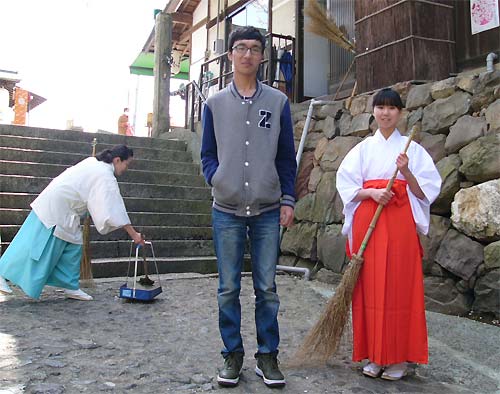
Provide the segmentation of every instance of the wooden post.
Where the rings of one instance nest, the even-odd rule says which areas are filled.
[[[171,52],[172,50],[172,19],[171,15],[163,12],[159,12],[156,17],[155,30],[155,40],[154,87],[153,118],[153,122],[152,137],[158,137],[161,133],[168,132],[170,127],[169,103],[170,97]]]

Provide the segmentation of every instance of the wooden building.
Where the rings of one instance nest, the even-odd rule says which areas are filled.
[[[491,52],[500,53],[500,27],[495,28],[475,35],[471,34],[470,9],[470,0],[318,0],[341,29],[357,45],[355,55],[308,31],[310,21],[303,11],[306,0],[170,0],[163,11],[173,14],[173,54],[174,64],[189,59],[189,80],[205,85],[204,92],[209,94],[225,85],[230,79],[230,66],[225,55],[229,33],[236,27],[248,24],[255,25],[268,36],[269,47],[266,51],[266,63],[262,77],[269,83],[282,88],[284,81],[279,81],[283,76],[277,71],[280,49],[290,52],[293,63],[293,91],[290,95],[291,99],[299,102],[312,97],[332,95],[339,89],[340,83],[352,63],[351,71],[345,80],[340,96],[348,94],[357,80],[358,92],[370,91],[402,81],[428,81],[442,79],[470,68],[486,66],[486,56]],[[154,34],[152,33],[144,47],[144,51],[154,51]]]

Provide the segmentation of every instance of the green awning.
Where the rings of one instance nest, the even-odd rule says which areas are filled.
[[[141,52],[137,57],[133,63],[133,64],[129,66],[131,74],[140,75],[154,76],[154,53],[147,52]],[[174,79],[189,80],[189,58],[183,59],[180,64],[180,71],[176,74],[171,76]]]
[[[136,59],[130,67],[130,73],[138,75],[147,75],[152,76],[154,75],[153,71],[154,67],[154,53],[144,52],[140,52]]]

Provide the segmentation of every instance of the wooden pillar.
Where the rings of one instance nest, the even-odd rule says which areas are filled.
[[[170,85],[171,63],[170,63],[172,47],[172,19],[171,15],[164,12],[159,12],[156,17],[155,30],[155,45],[154,82],[153,122],[152,137],[158,137],[161,133],[168,132],[170,127],[169,101],[170,99]]]

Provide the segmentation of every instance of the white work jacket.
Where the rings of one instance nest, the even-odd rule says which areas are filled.
[[[90,157],[67,169],[52,181],[33,202],[31,206],[38,217],[47,228],[55,227],[53,235],[63,240],[75,244],[83,244],[80,222],[81,218],[88,210],[99,233],[105,234],[131,223],[130,222],[114,173],[114,167],[112,163],[106,163]]]

